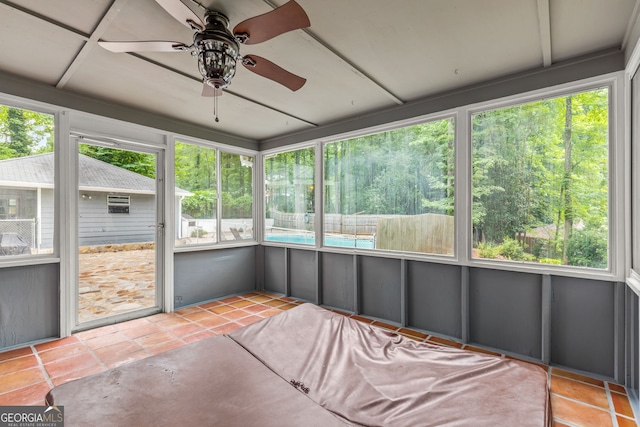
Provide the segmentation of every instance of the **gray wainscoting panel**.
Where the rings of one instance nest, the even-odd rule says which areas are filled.
[[[290,249],[289,256],[289,276],[291,296],[304,300],[316,303],[316,284],[317,280],[316,269],[316,258],[318,255],[316,251]]]
[[[392,259],[376,257],[370,257],[362,256],[360,259],[359,272],[360,302],[361,314],[362,314],[401,323],[401,261],[398,259]]]
[[[408,325],[429,331],[454,337],[461,338],[462,321],[461,310],[461,267],[453,265],[436,264],[414,261],[410,261],[408,265],[407,283],[408,287],[407,303],[408,307]]]
[[[31,266],[4,268],[0,269],[0,349],[39,340],[59,337],[59,264],[44,264]]]
[[[542,279],[541,275],[514,272],[471,268],[469,276],[469,309],[470,341],[479,344],[535,358],[541,358],[542,314]]]
[[[268,247],[264,247],[264,290],[285,294],[287,290],[286,273],[287,264],[285,259],[286,253],[285,248],[277,247]]]
[[[325,252],[321,254],[322,258],[322,301],[324,305],[341,309],[352,312],[356,311],[355,300],[354,278],[355,276],[353,257],[352,255],[345,255]]]
[[[614,306],[615,284],[609,282],[563,277],[552,277],[552,284],[553,299],[552,304],[551,359],[552,363],[603,375],[610,377],[614,377]]]
[[[176,253],[174,257],[175,263],[174,271],[176,308],[232,294],[251,291],[255,289],[256,275],[255,271],[256,259],[256,250],[254,246],[246,247],[190,252]]]

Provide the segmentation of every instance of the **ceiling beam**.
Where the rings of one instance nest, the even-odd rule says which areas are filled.
[[[403,105],[405,102],[400,99],[362,70],[353,63],[339,53],[319,37],[312,32],[307,27],[302,29],[310,38],[311,42],[329,52],[345,64],[356,74],[372,85],[376,90],[398,105]],[[262,0],[267,4],[274,9],[279,7],[269,0]]]
[[[549,0],[537,0],[537,5],[539,29],[542,54],[543,63],[543,67],[548,67],[552,65],[551,37],[550,20],[550,9]]]
[[[56,87],[60,89],[64,88],[67,83],[82,64],[89,54],[96,46],[98,41],[108,28],[117,15],[119,13],[129,0],[114,0],[109,7],[106,12],[100,20],[98,24],[92,32],[89,38],[69,65],[56,85]]]

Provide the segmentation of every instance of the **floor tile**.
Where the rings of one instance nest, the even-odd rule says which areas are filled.
[[[618,394],[620,393],[610,392],[611,396],[614,407],[616,413],[630,417],[634,417],[634,414],[628,398],[626,395]]]
[[[553,375],[551,377],[550,390],[551,392],[576,400],[600,407],[607,410],[609,409],[609,402],[605,390],[601,388],[591,385],[566,378]]]
[[[399,328],[398,332],[404,335],[409,335],[418,339],[424,339],[428,337],[428,335],[424,333],[407,328]]]
[[[203,311],[189,314],[184,316],[184,318],[190,321],[195,322],[208,318],[209,318],[216,315],[210,311],[205,310]]]
[[[229,322],[229,320],[224,317],[215,315],[201,320],[197,322],[198,324],[205,328],[209,329],[218,326],[222,325]]]
[[[33,354],[32,350],[30,346],[26,346],[28,347],[24,347],[12,350],[7,351],[0,353],[0,362],[11,359],[15,358],[29,355]]]
[[[80,341],[76,335],[71,335],[71,336],[35,345],[35,349],[38,351],[42,351],[51,349],[68,345],[76,343]]]
[[[219,314],[227,313],[227,312],[235,310],[236,308],[231,306],[225,305],[223,306],[214,307],[208,310],[212,312],[214,313]]]
[[[427,342],[430,342],[460,349],[464,346],[461,343],[451,340],[439,337],[434,336],[430,336]]]
[[[232,306],[238,308],[247,307],[245,306],[253,305],[254,303],[254,302],[247,300],[240,300],[242,301],[237,301],[230,304]]]
[[[391,324],[379,321],[375,321],[371,324],[374,326],[393,331],[397,331],[399,328],[400,327]]]
[[[37,367],[39,366],[38,361],[34,355],[29,355],[21,357],[7,360],[0,363],[0,376],[5,375],[10,373],[27,369]]]
[[[130,339],[133,339],[152,334],[153,333],[160,332],[161,330],[156,323],[147,322],[146,324],[142,324],[138,326],[125,330],[122,333]]]
[[[235,310],[224,313],[221,316],[229,320],[234,321],[241,318],[251,315],[252,314],[248,312],[240,309],[236,310]]]
[[[288,310],[296,307],[298,305],[290,303],[287,303],[281,306],[278,306],[279,309],[284,310]]]
[[[46,395],[50,389],[49,382],[43,381],[8,393],[0,394],[0,406],[24,406],[43,405]]]
[[[165,320],[174,318],[179,317],[179,315],[175,313],[160,313],[153,315],[146,318],[148,321],[156,323],[156,322],[160,322]]]
[[[257,314],[268,309],[270,309],[270,307],[262,304],[255,304],[241,308],[245,311],[253,314]]]
[[[564,370],[557,368],[552,368],[552,374],[564,377],[573,379],[584,382],[604,388],[604,382],[600,380],[583,375]]]
[[[206,330],[190,335],[181,339],[183,341],[188,344],[212,337],[216,335],[215,333],[210,330]]]
[[[610,390],[613,391],[623,394],[627,394],[625,387],[614,383],[609,382],[607,383]]]
[[[175,313],[179,315],[184,316],[188,314],[190,314],[198,312],[203,311],[202,309],[196,306],[191,306],[193,307],[188,307],[177,310]]]
[[[136,319],[128,321],[115,325],[117,329],[122,331],[125,330],[138,327],[144,325],[148,325],[150,322],[146,319],[148,318],[138,318],[140,319]]]
[[[75,371],[93,367],[99,364],[98,360],[90,353],[87,352],[69,357],[64,359],[57,360],[44,365],[45,368],[48,374],[52,379],[55,378],[65,376]]]
[[[134,340],[136,343],[145,348],[148,348],[162,343],[168,341],[175,339],[175,336],[167,332],[157,332],[152,334],[141,337]]]
[[[264,302],[271,300],[273,298],[263,295],[254,295],[256,296],[251,296],[247,299],[249,299],[253,301],[261,303]]]
[[[625,418],[621,416],[616,416],[616,419],[618,423],[618,427],[637,427],[638,424],[633,420],[631,419]]]
[[[43,364],[49,363],[59,359],[61,359],[82,353],[88,352],[89,348],[85,344],[81,342],[75,342],[75,343],[68,345],[51,349],[46,351],[39,351],[38,354]]]
[[[176,317],[168,319],[156,323],[159,327],[170,330],[176,327],[186,325],[192,323],[190,321],[182,317]]]
[[[142,348],[133,341],[125,341],[97,349],[94,351],[97,357],[101,360],[105,362],[116,358],[120,358],[125,355],[141,350]]]
[[[551,400],[553,417],[562,421],[584,427],[613,427],[611,416],[609,412],[602,410],[564,398],[555,394],[551,394]]]
[[[211,329],[211,331],[218,335],[231,333],[232,332],[242,327],[243,326],[237,323],[231,322],[224,325],[216,327]]]
[[[219,300],[219,302],[226,304],[230,304],[241,300],[243,299],[238,296],[232,296],[234,297],[230,297]]]
[[[171,334],[175,335],[176,337],[181,338],[205,330],[204,326],[188,322],[190,323],[180,326],[179,326],[170,330]]]
[[[284,302],[286,301],[276,300],[271,300],[263,302],[263,304],[273,307],[280,307],[288,303]]]
[[[98,328],[88,330],[76,333],[75,336],[85,341],[98,337],[105,335],[114,333],[119,330],[113,325],[109,325]]]
[[[128,337],[122,333],[118,332],[115,332],[108,334],[89,339],[84,342],[89,347],[94,350],[99,348],[104,347],[128,340]]]
[[[199,307],[200,307],[204,309],[209,309],[218,306],[223,305],[223,303],[219,301],[213,301],[208,303],[199,305]]]
[[[502,355],[498,353],[493,351],[482,348],[477,347],[468,345],[465,345],[463,348],[466,350],[489,355],[497,356],[501,356]],[[432,339],[431,337],[430,340]]]
[[[7,374],[0,377],[0,394],[28,386],[45,381],[45,377],[40,367],[36,367]]]

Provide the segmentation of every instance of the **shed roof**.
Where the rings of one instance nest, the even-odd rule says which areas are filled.
[[[156,180],[142,175],[79,153],[79,189],[86,191],[115,192],[124,192],[142,194],[154,194],[156,189]],[[43,188],[53,188],[54,180],[54,157],[53,152],[4,160],[0,160],[0,186]],[[187,191],[176,187],[176,195],[183,196],[192,195]]]

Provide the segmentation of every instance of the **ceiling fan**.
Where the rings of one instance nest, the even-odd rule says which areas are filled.
[[[204,23],[195,13],[179,0],[156,0],[157,3],[176,19],[194,31],[193,42],[189,45],[180,42],[164,41],[126,41],[114,42],[100,41],[98,45],[113,52],[140,52],[145,51],[168,52],[191,51],[192,56],[197,57],[198,67],[203,79],[203,87],[202,96],[220,96],[224,88],[228,87],[236,71],[236,62],[240,61],[245,68],[261,76],[279,83],[293,91],[300,89],[306,83],[305,79],[289,72],[268,60],[256,55],[240,55],[240,44],[250,45],[264,42],[281,34],[310,26],[309,18],[300,5],[293,0],[267,13],[247,19],[235,26],[232,33],[228,28],[229,18],[221,12],[206,9]]]

